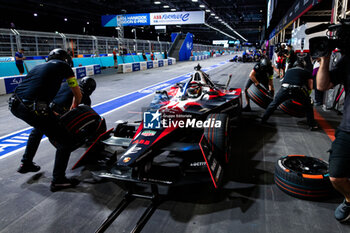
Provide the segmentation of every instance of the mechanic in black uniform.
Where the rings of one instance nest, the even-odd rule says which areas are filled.
[[[273,74],[273,68],[269,59],[265,58],[260,61],[260,62],[256,64],[250,74],[244,90],[246,99],[246,105],[243,109],[243,111],[251,111],[250,103],[250,99],[247,93],[248,93],[248,89],[253,83],[256,85],[262,84],[265,88],[269,90],[269,92],[272,96],[274,95]]]
[[[335,135],[335,139],[332,144],[330,152],[329,163],[329,170],[330,180],[334,188],[344,196],[344,201],[335,209],[335,217],[339,222],[344,222],[350,219],[350,145],[350,96],[349,98],[350,90],[350,47],[349,43],[350,35],[350,25],[344,25],[336,34],[338,38],[338,47],[342,55],[342,56],[331,71],[329,69],[330,59],[330,55],[325,57],[321,57],[319,70],[316,77],[318,90],[323,91],[327,90],[340,83],[344,85],[345,93],[345,98],[343,116],[341,123],[337,129]]]
[[[25,166],[25,164],[33,164],[33,159],[39,146],[41,140],[44,134],[40,129],[33,128],[30,134],[25,151],[23,157],[21,161],[22,163],[17,171],[20,173],[26,173],[32,171],[30,166]],[[51,110],[52,110],[59,115],[61,115],[69,111],[71,106],[73,97],[74,97],[72,92],[70,88],[67,83],[63,83],[59,91],[54,99],[50,105]],[[79,86],[81,90],[82,94],[82,99],[81,103],[86,105],[91,106],[91,101],[90,96],[96,87],[96,83],[94,79],[90,77],[85,77],[81,79]]]
[[[69,65],[70,57],[64,49],[54,49],[49,53],[48,62],[34,67],[17,87],[9,101],[9,108],[13,114],[35,128],[40,130],[48,137],[50,141],[57,149],[55,158],[55,162],[53,172],[53,179],[50,187],[51,191],[56,191],[62,189],[76,186],[80,181],[66,178],[65,173],[71,151],[73,150],[72,140],[62,127],[60,127],[57,116],[50,110],[49,105],[57,94],[61,86],[62,82],[66,79],[69,86],[74,96],[70,108],[72,109],[78,106],[81,102],[82,96],[78,83],[73,71]],[[41,168],[32,162],[24,162],[21,166],[28,171],[37,171]]]
[[[309,92],[312,88],[312,74],[305,69],[307,63],[303,60],[299,60],[294,63],[293,68],[287,70],[283,81],[281,87],[273,101],[269,105],[266,110],[262,118],[261,122],[265,123],[277,108],[280,104],[289,99],[293,99],[302,103],[306,110],[307,122],[311,130],[316,130],[318,127],[314,119],[313,106],[309,96]]]

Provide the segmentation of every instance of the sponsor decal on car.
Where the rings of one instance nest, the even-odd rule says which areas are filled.
[[[156,133],[156,131],[150,130],[145,130],[147,131],[143,131],[141,134],[141,135],[146,137],[150,136],[154,136]]]
[[[139,147],[136,147],[136,144],[133,146],[128,150],[124,153],[124,155],[128,155],[131,154],[136,153],[143,148]]]
[[[124,163],[126,163],[130,161],[132,159],[129,157],[125,157],[123,160]]]
[[[136,140],[131,144],[139,144],[148,145],[151,143],[149,142],[151,141],[142,139],[140,140]]]

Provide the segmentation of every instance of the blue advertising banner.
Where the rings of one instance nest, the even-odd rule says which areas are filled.
[[[158,67],[163,67],[164,65],[164,64],[163,60],[159,60],[158,63]]]
[[[140,63],[132,63],[132,71],[139,71],[140,69]]]
[[[100,65],[94,65],[94,74],[101,74],[101,69]]]
[[[25,76],[16,76],[12,77],[9,77],[4,79],[6,91],[6,93],[12,93],[14,90],[18,85],[18,84],[22,82],[22,81]]]
[[[84,67],[80,67],[82,68],[77,67],[76,70],[76,78],[79,79],[83,77],[87,76],[86,73],[86,68]]]
[[[186,37],[181,48],[179,52],[179,60],[182,61],[189,60],[193,47],[193,34],[187,32]]]
[[[123,26],[134,26],[157,25],[166,25],[189,24],[203,24],[205,17],[205,11],[189,11],[187,12],[165,12],[151,13],[129,14],[125,14],[121,16],[123,17],[122,22]],[[106,15],[101,17],[101,22],[103,27],[116,27],[118,24],[117,19],[118,15]]]
[[[103,15],[105,16],[101,16],[101,23],[103,27],[113,27],[117,26],[117,20],[116,15]]]
[[[123,26],[139,26],[150,25],[150,18],[149,14],[145,13],[141,13],[143,14],[128,14],[122,15],[122,22]],[[117,22],[116,20],[117,24],[118,24],[118,19]],[[117,19],[117,16],[116,17]]]
[[[147,61],[147,69],[149,69],[153,68],[153,61]]]
[[[172,59],[168,59],[168,65],[172,65]]]

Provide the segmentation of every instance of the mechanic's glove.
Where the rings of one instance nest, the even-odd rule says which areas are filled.
[[[274,90],[268,90],[268,92],[269,96],[274,97]]]

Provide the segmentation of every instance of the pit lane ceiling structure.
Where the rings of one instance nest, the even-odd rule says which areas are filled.
[[[154,27],[149,27],[138,28],[137,38],[141,39],[158,40],[157,36],[164,41],[169,41],[171,32],[192,32],[195,36],[194,40],[196,43],[211,44],[212,40],[232,39],[212,28],[220,30],[236,38],[241,38],[232,30],[235,30],[250,42],[256,42],[260,41],[263,34],[266,23],[266,14],[267,8],[265,0],[135,0],[131,1],[123,0],[87,0],[83,1],[73,0],[59,0],[55,1],[33,0],[28,0],[24,1],[16,0],[9,1],[5,0],[0,0],[1,9],[0,20],[0,28],[9,28],[12,22],[17,29],[22,29],[38,31],[55,31],[80,34],[83,33],[94,35],[117,36],[117,31],[113,28],[101,28],[101,15],[111,14],[159,12],[182,11],[196,11],[201,10],[206,11],[205,18],[206,23],[211,26],[203,25],[196,25],[168,26],[166,33],[157,34]],[[133,27],[125,27],[125,38],[134,38],[134,34],[131,31]],[[280,2],[293,2],[291,1],[283,0]]]

